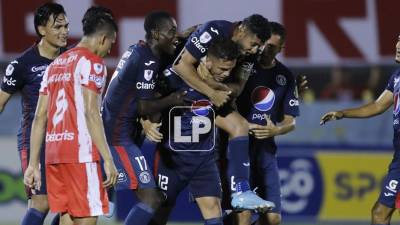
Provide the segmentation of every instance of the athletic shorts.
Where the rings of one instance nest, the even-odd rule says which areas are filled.
[[[378,201],[380,203],[390,208],[400,207],[400,201],[395,199],[397,198],[399,192],[400,186],[399,181],[400,183],[400,159],[398,159],[394,158],[389,166],[389,169],[387,174],[382,183],[380,195]]]
[[[48,199],[50,210],[55,213],[67,213],[74,217],[84,217],[99,216],[108,213],[109,209],[107,193],[102,184],[102,180],[101,167],[99,162],[90,162],[88,163],[75,163],[53,164],[47,164],[46,168]]]
[[[110,146],[110,148],[114,161],[116,167],[119,173],[116,186],[116,190],[137,189],[152,188],[156,188],[156,186],[151,168],[138,146],[132,142],[127,142],[118,146]]]
[[[187,187],[193,198],[208,197],[214,197],[221,198],[222,193],[221,184],[219,173],[216,163],[214,154],[204,155],[200,156],[179,154],[166,149],[162,149],[157,151],[155,159],[155,175],[158,181],[158,187],[166,193],[168,204],[174,204],[180,192],[181,192]]]

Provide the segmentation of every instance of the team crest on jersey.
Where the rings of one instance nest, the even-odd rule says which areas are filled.
[[[273,105],[275,100],[275,96],[274,92],[270,88],[263,86],[258,86],[258,87],[254,89],[251,95],[251,100],[253,105],[257,110],[262,111],[267,111],[271,109]]]
[[[286,85],[287,81],[286,77],[283,75],[279,74],[278,76],[277,74],[276,81],[279,85],[284,86]]]
[[[166,77],[170,76],[172,74],[170,70],[169,69],[165,69],[163,72]]]
[[[9,64],[6,69],[6,71],[5,75],[8,76],[12,75],[12,74],[14,70],[14,66],[11,64]]]
[[[117,182],[119,183],[126,182],[127,180],[127,175],[124,171],[120,170],[117,171],[119,172],[118,175]]]
[[[212,108],[212,104],[209,100],[203,99],[202,100],[194,101],[191,106],[191,110],[195,115],[200,116],[207,116]]]
[[[153,75],[153,70],[144,70],[144,78],[148,81],[150,81],[152,79]]]
[[[96,74],[100,74],[103,70],[103,65],[98,63],[94,63],[93,66],[94,70]]]
[[[151,177],[150,173],[146,171],[142,171],[139,176],[139,180],[143,183],[145,184],[150,182],[151,181]]]
[[[209,42],[211,39],[212,38],[210,34],[206,31],[205,33],[204,31],[203,35],[202,33],[199,39],[200,41],[200,43],[204,44]]]

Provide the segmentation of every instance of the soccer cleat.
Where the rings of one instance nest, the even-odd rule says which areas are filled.
[[[106,214],[104,214],[105,217],[110,218],[114,215],[115,209],[115,204],[113,202],[109,201],[109,212]]]
[[[269,210],[275,207],[275,204],[272,202],[264,200],[258,196],[255,192],[248,190],[250,191],[234,193],[232,196],[231,204],[234,209],[237,210],[256,210],[262,212],[268,211]]]

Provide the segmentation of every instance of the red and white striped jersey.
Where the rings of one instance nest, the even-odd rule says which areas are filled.
[[[46,144],[46,164],[67,163],[81,163],[98,161],[100,159],[98,151],[92,140],[87,127],[84,111],[84,107],[83,88],[87,88],[99,94],[99,108],[100,106],[100,98],[106,79],[106,68],[103,59],[89,51],[87,48],[76,47],[64,53],[54,60],[47,69],[44,75],[40,90],[40,95],[48,95],[49,99],[48,106],[48,115],[46,136],[45,140]]]

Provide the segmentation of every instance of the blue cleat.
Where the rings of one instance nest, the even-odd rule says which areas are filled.
[[[240,192],[232,194],[232,198],[231,203],[232,207],[236,210],[256,210],[262,212],[267,211],[275,207],[275,204],[272,202],[264,200],[258,196],[255,192],[249,190],[249,191],[244,192]]]

